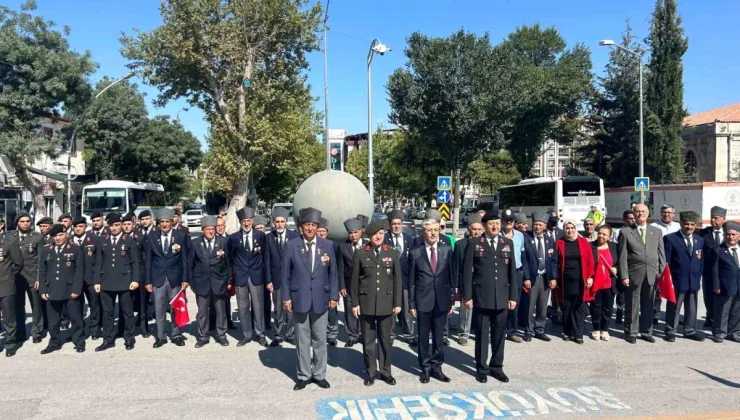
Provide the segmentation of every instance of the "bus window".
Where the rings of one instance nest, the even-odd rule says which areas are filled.
[[[162,207],[166,206],[166,199],[165,192],[163,191],[129,189],[133,196],[132,203],[133,204],[132,208],[143,207]]]
[[[126,211],[126,190],[123,188],[95,188],[93,189],[87,189],[83,204],[83,211],[87,213],[95,211],[109,212],[112,211]]]
[[[576,180],[565,178],[563,181],[563,197],[584,196],[601,196],[601,184],[599,178],[587,178]]]

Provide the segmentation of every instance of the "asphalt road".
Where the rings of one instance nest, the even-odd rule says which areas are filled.
[[[685,418],[740,418],[740,343],[716,344],[710,341],[699,343],[680,338],[674,343],[667,342],[627,344],[615,328],[611,342],[598,342],[587,339],[583,346],[558,340],[559,327],[548,326],[553,342],[506,343],[505,369],[512,381],[505,385],[492,379],[485,386],[476,382],[473,375],[473,344],[463,347],[454,342],[445,349],[445,372],[453,379],[448,385],[433,380],[428,385],[419,384],[416,352],[397,339],[392,354],[397,386],[389,386],[379,381],[372,387],[362,386],[363,364],[360,345],[350,348],[341,347],[346,337],[340,332],[340,347],[330,348],[327,379],[332,383],[328,391],[312,385],[300,392],[293,391],[296,365],[295,349],[288,344],[280,348],[263,348],[254,342],[237,349],[238,332],[229,330],[231,345],[224,348],[213,343],[195,350],[195,325],[186,326],[187,347],[177,347],[170,343],[159,349],[152,349],[153,338],[138,338],[135,350],[126,352],[119,338],[116,348],[98,354],[92,349],[101,342],[87,341],[87,353],[76,354],[70,342],[59,352],[43,356],[38,353],[47,345],[26,342],[14,358],[0,357],[0,418],[5,419],[76,419],[83,418],[170,419],[383,419],[541,417],[556,419],[578,419],[664,416],[675,420],[681,414],[725,412],[707,417],[694,416]],[[195,317],[195,305],[191,293],[190,306],[191,320]],[[450,322],[455,326],[459,317],[455,314]]]

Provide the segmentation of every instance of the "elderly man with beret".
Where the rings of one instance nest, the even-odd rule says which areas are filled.
[[[726,221],[723,226],[725,236],[724,241],[717,249],[715,258],[713,262],[712,275],[714,298],[712,338],[716,343],[721,343],[726,339],[740,343],[740,244],[740,223],[732,221]]]

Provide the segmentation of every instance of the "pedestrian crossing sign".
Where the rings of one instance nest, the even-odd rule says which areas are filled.
[[[437,190],[440,191],[450,191],[451,189],[451,176],[438,176],[437,183]]]
[[[650,178],[648,177],[635,177],[634,180],[635,182],[634,187],[636,192],[648,192],[650,189]]]

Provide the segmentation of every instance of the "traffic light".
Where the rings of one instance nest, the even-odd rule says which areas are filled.
[[[341,170],[342,164],[341,160],[342,152],[341,147],[343,146],[339,143],[334,143],[330,145],[331,170]]]

